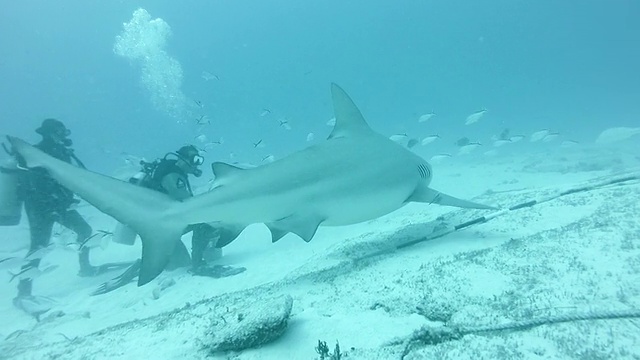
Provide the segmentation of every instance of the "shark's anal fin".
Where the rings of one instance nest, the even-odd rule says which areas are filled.
[[[318,227],[323,220],[321,217],[315,216],[308,216],[292,215],[276,221],[266,224],[272,235],[272,242],[276,242],[288,233],[291,232],[301,237],[304,241],[308,242],[312,239],[316,232]]]
[[[462,208],[485,209],[497,210],[497,208],[495,207],[453,197],[432,189],[426,186],[416,188],[416,191],[408,198],[406,202],[412,202],[433,203],[445,206],[450,206]]]

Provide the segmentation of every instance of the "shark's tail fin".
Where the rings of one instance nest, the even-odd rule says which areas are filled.
[[[8,137],[13,149],[23,157],[28,167],[42,167],[46,169],[51,177],[100,210],[130,227],[142,237],[143,250],[141,268],[138,285],[142,285],[152,280],[162,272],[174,250],[177,243],[188,224],[180,222],[181,220],[167,215],[169,209],[175,206],[177,202],[164,194],[103,175],[85,170],[51,157],[20,139],[12,137]]]

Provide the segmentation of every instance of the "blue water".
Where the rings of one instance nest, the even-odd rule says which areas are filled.
[[[34,130],[45,117],[57,117],[71,128],[77,154],[93,169],[106,173],[123,164],[121,152],[154,158],[193,140],[201,132],[213,141],[223,136],[225,144],[209,149],[206,160],[258,162],[269,153],[279,157],[307,145],[306,136],[313,131],[317,142],[331,132],[326,123],[332,116],[328,83],[337,82],[349,92],[373,127],[384,134],[405,133],[421,136],[435,132],[452,141],[461,136],[484,139],[506,127],[525,134],[547,127],[580,141],[591,142],[600,131],[611,126],[640,126],[640,2],[631,0],[607,1],[500,0],[482,1],[338,1],[134,1],[4,1],[0,7],[0,131],[38,141]],[[137,8],[144,8],[153,19],[160,18],[172,31],[160,51],[178,63],[183,72],[178,90],[185,109],[170,114],[153,100],[154,94],[141,83],[142,64],[114,53],[116,39]],[[483,108],[490,109],[480,123],[465,127],[465,116]],[[213,123],[203,128],[195,126],[195,116],[207,115]],[[430,123],[419,124],[416,118],[433,110],[437,115]],[[293,129],[285,130],[277,122],[286,117]],[[217,75],[219,79],[204,81],[202,71]],[[264,139],[265,148],[254,148],[252,143]],[[194,107],[195,101],[201,101],[205,108]],[[259,116],[265,107],[271,114]]]

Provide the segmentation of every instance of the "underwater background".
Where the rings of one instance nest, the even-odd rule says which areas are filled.
[[[447,140],[431,153],[445,152],[459,136],[482,140],[507,128],[524,135],[553,125],[553,130],[576,141],[591,141],[604,127],[637,125],[640,117],[640,3],[636,1],[509,1],[336,1],[61,1],[5,1],[0,12],[0,110],[1,132],[38,140],[33,131],[46,116],[61,119],[70,128],[79,155],[93,171],[110,172],[122,165],[124,153],[153,159],[186,143],[220,143],[207,149],[206,161],[234,161],[260,164],[269,154],[277,158],[306,146],[309,132],[317,141],[325,138],[331,128],[325,124],[333,116],[329,96],[329,82],[337,82],[355,97],[372,127],[383,134],[438,134]],[[474,128],[464,127],[465,116],[485,108],[489,111]],[[417,122],[420,115],[433,112],[437,115],[426,124]],[[206,119],[211,124],[197,125],[197,119]]]

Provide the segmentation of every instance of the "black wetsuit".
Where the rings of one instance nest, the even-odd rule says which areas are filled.
[[[193,196],[193,193],[188,178],[188,174],[176,165],[176,160],[163,159],[158,165],[147,187],[151,188],[164,193],[177,200],[184,200]],[[216,237],[218,233],[217,229],[207,224],[196,224],[188,226],[185,230],[185,234],[193,230],[192,239],[191,264],[194,269],[203,265],[203,261],[204,252],[212,238]],[[177,246],[171,261],[167,269],[173,269],[184,266],[184,246],[180,241]]]
[[[236,267],[216,265],[210,268],[204,260],[204,252],[212,241],[217,241],[220,235],[220,230],[206,223],[188,225],[184,230],[185,234],[193,230],[191,258],[182,240],[178,241],[168,264],[165,268],[169,270],[191,266],[190,272],[195,275],[212,277],[216,278],[235,275],[245,271],[245,267]],[[152,173],[152,177],[148,175],[141,181],[131,179],[131,182],[166,194],[174,199],[182,201],[193,196],[187,173],[176,165],[176,160],[162,159]],[[139,275],[141,261],[139,258],[133,265],[122,274],[113,279],[102,284],[92,295],[98,295],[107,293],[127,284]]]
[[[81,243],[92,234],[92,228],[76,210],[70,210],[71,205],[77,203],[73,193],[48,175],[47,170],[40,168],[34,168],[22,175],[19,187],[19,192],[24,201],[25,210],[29,222],[30,232],[30,249],[29,254],[39,249],[49,245],[53,227],[56,222],[73,231],[77,234],[77,241]],[[80,166],[84,167],[73,154],[73,150],[46,138],[34,147],[58,159],[72,164],[72,158]],[[89,262],[89,248],[82,248],[79,257],[81,273],[91,271],[92,267]],[[18,288],[18,296],[31,296],[32,280],[28,279],[20,281]],[[24,267],[38,266],[41,259],[34,259]]]

